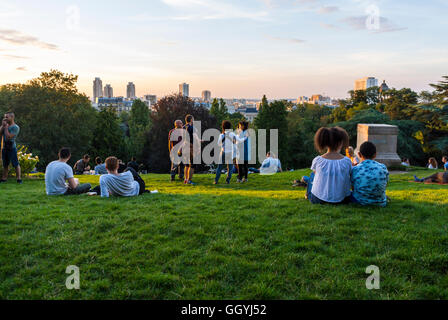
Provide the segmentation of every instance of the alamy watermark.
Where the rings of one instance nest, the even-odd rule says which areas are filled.
[[[66,273],[71,275],[66,278],[66,280],[65,284],[67,289],[71,290],[76,289],[74,290],[79,290],[80,288],[80,268],[74,265],[71,265],[66,268]]]
[[[201,121],[193,121],[193,134],[189,134],[186,129],[174,129],[170,137],[170,141],[177,143],[172,149],[170,153],[170,158],[173,163],[177,165],[181,163],[188,164],[204,164],[206,165],[235,163],[240,164],[246,161],[250,164],[254,165],[258,162],[262,163],[266,158],[268,151],[273,158],[278,158],[278,129],[273,129],[269,130],[269,150],[267,143],[267,129],[259,129],[257,133],[253,128],[243,132],[229,130],[223,133],[214,128],[208,129],[201,133]],[[273,164],[263,170],[263,174],[273,174],[277,172],[278,166],[274,160]],[[209,143],[202,149],[202,143]]]
[[[366,268],[366,274],[371,274],[367,277],[366,282],[366,288],[369,290],[376,289],[376,290],[380,289],[380,272],[379,267],[378,267],[374,265],[371,265]]]

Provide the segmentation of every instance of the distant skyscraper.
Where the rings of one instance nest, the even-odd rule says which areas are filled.
[[[184,96],[187,97],[189,97],[189,84],[185,83],[183,83],[179,85],[179,93]]]
[[[366,77],[355,81],[355,85],[354,89],[355,91],[360,90],[365,90],[371,87],[378,86],[378,81],[376,78],[372,77]]]
[[[202,93],[202,100],[205,102],[210,102],[211,98],[211,92],[208,90],[204,90]]]
[[[93,101],[96,102],[96,99],[102,97],[103,97],[103,88],[101,79],[97,77],[93,82]]]
[[[106,86],[104,88],[104,97],[108,98],[112,98],[113,96],[113,89],[110,84],[106,84]]]
[[[127,98],[130,99],[135,99],[136,96],[135,91],[135,86],[133,82],[129,82],[127,86]]]

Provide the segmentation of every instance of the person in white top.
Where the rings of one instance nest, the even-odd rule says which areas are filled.
[[[432,158],[429,158],[427,168],[430,169],[438,169],[438,165],[437,161],[434,157],[430,157]]]
[[[231,121],[225,120],[222,124],[222,133],[218,139],[218,144],[221,148],[220,156],[214,184],[218,184],[222,169],[227,164],[227,176],[226,183],[229,184],[232,176],[233,166],[233,161],[236,157],[236,152],[237,148],[235,148],[235,143],[243,143],[247,139],[247,135],[242,138],[234,134],[231,130]]]
[[[342,128],[336,126],[331,128],[321,128],[316,132],[315,139],[315,146],[318,151],[327,153],[317,157],[313,160],[311,168],[313,172],[310,178],[304,179],[307,183],[307,199],[314,204],[338,204],[350,202],[351,188],[350,176],[352,168],[352,164],[351,159],[342,155],[341,150],[348,145],[349,138],[347,132]]]
[[[280,160],[271,152],[267,152],[266,158],[262,163],[261,167],[260,168],[260,174],[263,175],[269,175],[274,174],[280,172],[282,172],[281,164]]]
[[[62,148],[59,152],[59,159],[50,163],[46,168],[45,173],[45,181],[46,191],[47,195],[77,195],[89,192],[91,188],[91,184],[86,184],[80,185],[79,180],[74,178],[72,169],[67,163],[71,157],[71,151],[67,148]]]

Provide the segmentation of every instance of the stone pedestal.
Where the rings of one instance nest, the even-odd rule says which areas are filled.
[[[401,160],[397,153],[397,145],[398,127],[393,125],[379,124],[358,124],[357,144],[357,148],[356,152],[358,152],[360,147],[362,143],[369,141],[375,144],[377,149],[377,156],[375,160],[384,164],[387,166],[399,165],[401,164]]]

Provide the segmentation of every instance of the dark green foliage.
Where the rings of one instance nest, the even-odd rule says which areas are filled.
[[[168,172],[170,168],[170,161],[168,147],[168,135],[170,130],[174,128],[174,124],[175,120],[181,120],[185,123],[185,116],[189,114],[193,115],[196,121],[201,121],[202,132],[209,128],[217,128],[216,119],[210,115],[209,111],[203,107],[196,107],[193,100],[181,95],[175,94],[160,99],[155,106],[155,111],[151,115],[151,128],[146,136],[143,154],[144,165],[152,172]]]
[[[148,107],[145,103],[138,99],[133,103],[128,122],[129,132],[129,138],[127,139],[128,145],[128,149],[131,157],[136,157],[138,162],[143,161],[143,149],[145,142],[146,136],[150,129],[150,111]],[[127,120],[125,115],[123,120]]]
[[[120,125],[119,120],[114,110],[110,108],[106,108],[98,113],[96,119],[96,125],[92,137],[92,142],[91,155],[92,159],[97,156],[100,156],[103,160],[110,156],[115,156],[124,161],[127,161],[129,157],[126,148],[124,138]]]
[[[58,150],[62,147],[71,147],[73,159],[78,159],[90,149],[93,130],[95,128],[96,114],[87,97],[77,91],[75,84],[78,76],[67,74],[52,70],[48,73],[42,73],[40,77],[25,84],[10,85],[2,86],[0,90],[0,111],[12,110],[16,115],[16,121],[21,130],[17,140],[19,144],[27,145],[28,150],[40,158],[39,166],[41,169],[57,157]]]

